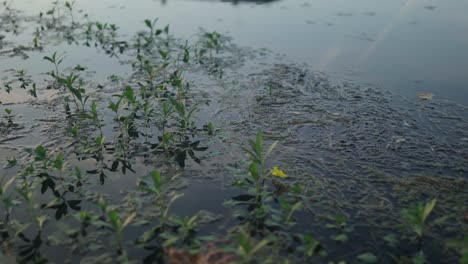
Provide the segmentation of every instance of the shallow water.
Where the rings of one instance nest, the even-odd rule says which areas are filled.
[[[246,199],[245,191],[230,186],[237,173],[245,167],[246,158],[242,148],[257,131],[263,131],[266,143],[278,140],[279,145],[266,165],[282,167],[289,174],[286,184],[300,184],[303,189],[304,210],[296,215],[298,224],[291,232],[310,233],[323,244],[329,255],[323,258],[316,256],[315,261],[341,260],[356,261],[356,255],[371,251],[381,260],[390,261],[390,254],[402,260],[417,251],[416,246],[403,238],[399,248],[390,247],[378,237],[398,233],[400,211],[422,200],[438,198],[438,206],[434,217],[448,216],[447,225],[434,227],[423,248],[430,262],[453,261],[459,256],[452,250],[434,250],[444,246],[445,240],[466,234],[468,150],[468,118],[467,97],[468,41],[468,21],[464,12],[468,7],[466,1],[437,2],[415,1],[376,3],[372,1],[241,1],[237,2],[191,1],[79,1],[74,19],[83,23],[88,20],[115,23],[119,28],[117,38],[133,44],[136,33],[145,30],[143,19],[159,17],[159,27],[169,24],[175,46],[198,41],[200,26],[209,31],[215,30],[233,39],[219,55],[185,67],[185,80],[190,83],[190,103],[200,104],[194,120],[198,126],[211,122],[220,130],[212,137],[196,136],[208,150],[196,152],[202,163],[187,159],[182,170],[166,155],[148,150],[148,145],[157,144],[160,131],[154,126],[149,127],[154,137],[138,136],[130,141],[129,169],[121,164],[112,144],[118,131],[114,115],[106,106],[127,84],[137,88],[145,75],[131,64],[137,55],[134,47],[110,55],[98,45],[86,47],[81,25],[70,31],[74,39],[68,44],[62,33],[70,28],[47,31],[41,41],[45,50],[15,49],[19,45],[31,46],[38,12],[50,10],[51,1],[13,1],[11,7],[18,11],[19,35],[9,32],[9,13],[2,9],[2,41],[0,75],[3,84],[15,78],[13,69],[25,69],[38,87],[38,100],[17,86],[10,94],[0,91],[1,109],[11,108],[18,126],[0,130],[0,159],[17,157],[19,164],[27,164],[33,158],[23,150],[41,144],[54,153],[64,153],[70,171],[78,165],[86,175],[83,188],[66,180],[75,190],[67,191],[67,199],[77,199],[84,210],[97,211],[96,202],[101,195],[123,215],[138,210],[137,223],[123,233],[129,259],[139,262],[149,253],[134,241],[157,222],[153,199],[136,190],[139,180],[147,179],[151,171],[158,169],[168,176],[179,175],[176,181],[170,183],[169,190],[186,194],[174,202],[170,213],[187,217],[202,210],[210,212],[201,216],[199,234],[215,234],[222,240],[233,235],[227,231],[238,226],[242,221],[231,215],[235,210],[222,205],[234,197]],[[63,106],[64,93],[47,87],[53,83],[47,73],[53,66],[41,58],[55,51],[66,54],[61,69],[66,71],[79,64],[86,68],[81,74],[86,80],[86,90],[97,103],[106,140],[104,159],[81,158],[80,145],[68,134],[72,124],[83,122],[83,133],[91,139],[96,136],[97,128],[75,116],[66,116]],[[80,223],[71,216],[78,211],[69,207],[69,212],[57,217],[58,210],[38,209],[49,217],[36,251],[51,262],[59,263],[65,259],[75,264],[86,257],[99,263],[117,261],[113,237],[106,228],[91,227],[92,235],[80,241],[69,234]],[[360,245],[341,244],[331,239],[336,230],[324,227],[333,222],[337,214],[344,215],[353,231],[348,234],[351,241],[362,241]],[[2,240],[8,254],[21,258],[22,241],[12,239],[12,246]],[[39,194],[39,187],[34,197],[43,206],[53,198],[52,193]],[[24,211],[15,209],[11,217],[25,223],[29,219]],[[0,172],[10,178],[20,170],[1,168]],[[159,53],[153,51],[146,58],[160,64]],[[433,100],[419,100],[418,93],[433,93]],[[299,261],[297,252],[290,255],[279,250],[278,254]],[[23,233],[30,238],[34,237],[35,230],[31,227]],[[57,249],[75,254],[54,255]],[[63,25],[70,22],[66,16]]]
[[[451,99],[466,104],[468,99],[467,77],[468,61],[468,53],[466,49],[468,45],[468,19],[464,11],[468,9],[468,4],[465,0],[443,1],[415,0],[375,2],[371,0],[345,1],[347,0],[334,1],[321,0],[317,1],[292,0],[278,1],[225,1],[159,1],[141,0],[135,3],[123,0],[113,1],[90,1],[80,1],[79,6],[92,17],[118,24],[125,33],[130,34],[141,29],[142,19],[158,17],[161,23],[171,25],[171,29],[182,37],[189,38],[201,27],[228,34],[234,38],[237,44],[271,49],[275,52],[286,54],[292,60],[309,64],[316,70],[348,77],[354,80],[369,81],[379,84],[384,88],[412,98],[420,92],[432,92],[438,96]],[[27,13],[35,15],[37,11],[45,8],[49,1],[16,1],[16,5]]]

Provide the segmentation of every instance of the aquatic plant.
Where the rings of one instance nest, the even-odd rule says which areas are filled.
[[[66,1],[65,4],[65,6],[68,10],[71,18],[72,26],[72,28],[75,24],[74,16],[73,14],[73,10],[75,5],[75,1]]]
[[[124,248],[122,236],[122,232],[133,220],[136,216],[136,212],[134,212],[125,217],[120,217],[115,208],[108,207],[104,199],[100,196],[99,206],[105,215],[108,222],[106,225],[108,227],[113,231],[116,241],[117,249],[117,253],[123,262],[128,262],[128,260]]]
[[[223,47],[225,42],[224,37],[220,34],[214,31],[215,32],[205,32],[201,34],[198,44],[200,47],[197,52],[198,56],[199,59],[203,58],[206,53],[209,52],[211,59],[213,56],[213,51],[215,51],[217,55],[219,52]]]
[[[36,225],[37,230],[42,231],[44,223],[47,219],[47,215],[42,215],[37,213],[38,204],[34,202],[33,197],[33,193],[29,185],[25,183],[20,186],[22,187],[16,189],[17,193],[23,198],[26,203],[27,212],[28,212],[31,218],[34,222]]]
[[[48,262],[40,257],[42,241],[41,230],[45,230],[47,246],[59,245],[79,257],[88,256],[95,262],[126,262],[142,260],[141,254],[130,260],[125,250],[151,251],[151,255],[143,259],[145,263],[162,262],[173,252],[179,251],[191,258],[204,259],[204,248],[215,248],[216,256],[236,252],[236,262],[249,263],[307,263],[334,260],[369,263],[384,261],[383,256],[399,254],[398,240],[395,234],[370,242],[387,243],[391,248],[377,256],[360,247],[347,254],[327,257],[320,240],[344,242],[350,239],[355,222],[341,206],[369,219],[369,226],[376,224],[374,216],[362,214],[361,210],[374,193],[359,192],[361,204],[337,203],[357,198],[347,196],[357,182],[341,168],[337,169],[328,155],[316,160],[299,152],[291,153],[295,161],[303,160],[314,165],[291,162],[288,168],[269,160],[278,142],[266,146],[261,133],[249,141],[245,151],[248,157],[244,167],[234,162],[237,179],[234,183],[243,192],[224,203],[235,208],[233,215],[224,215],[226,222],[209,237],[202,234],[213,227],[204,224],[220,218],[206,220],[201,212],[182,217],[172,213],[174,201],[183,195],[177,193],[183,186],[172,177],[163,177],[155,170],[146,178],[139,178],[136,191],[126,187],[118,195],[113,185],[107,187],[94,185],[92,175],[99,175],[100,184],[118,177],[130,182],[141,171],[153,171],[155,167],[178,172],[185,177],[199,176],[183,170],[189,158],[200,164],[202,158],[195,154],[214,142],[214,150],[204,156],[237,157],[237,138],[223,131],[239,125],[237,135],[256,126],[268,127],[256,116],[242,122],[215,127],[215,119],[202,126],[196,112],[205,110],[199,94],[189,89],[195,86],[184,79],[183,72],[198,73],[199,67],[207,73],[223,75],[224,56],[215,56],[222,52],[228,38],[216,32],[203,32],[195,44],[171,37],[169,25],[158,29],[156,21],[145,20],[146,32],[138,33],[132,38],[130,56],[118,61],[126,64],[131,57],[133,69],[130,79],[111,74],[109,83],[98,84],[97,96],[93,97],[92,86],[78,75],[84,68],[79,65],[73,69],[62,69],[63,56],[56,53],[43,58],[55,66],[49,74],[54,80],[53,87],[62,89],[68,119],[62,120],[54,115],[36,120],[52,124],[38,129],[34,125],[30,131],[58,139],[28,150],[29,156],[8,159],[5,168],[11,168],[22,162],[16,177],[16,167],[0,180],[1,217],[7,219],[0,223],[0,243],[2,247],[11,242],[20,262]],[[119,38],[119,27],[115,24],[88,21],[83,24],[77,20],[75,2],[55,1],[49,14],[30,19],[38,22],[32,43],[35,47],[14,47],[20,51],[40,52],[42,46],[50,44],[50,39],[68,40],[75,39],[113,56],[130,46]],[[420,241],[429,234],[429,227],[440,220],[429,221],[435,204],[428,202],[420,208],[403,210],[403,226]],[[19,70],[4,84],[8,93],[20,86],[36,98],[41,90],[24,70]],[[10,10],[0,27],[6,31],[18,27],[18,17]],[[388,214],[389,222],[395,221],[395,212],[386,203],[386,199],[379,196],[377,209]],[[274,130],[282,126],[272,126],[269,138],[284,138],[289,148],[294,149],[294,133],[278,136]],[[466,243],[458,240],[447,245],[458,252],[466,263]],[[96,205],[96,198],[109,191],[119,204],[118,208],[108,205],[102,197]],[[443,227],[452,232],[465,220],[453,217],[464,207],[459,206],[457,213],[447,212],[457,222]],[[135,235],[124,232],[131,225],[139,226],[138,231],[142,233],[134,243],[126,243]],[[420,249],[410,257],[414,263],[423,263],[428,256]],[[109,235],[116,243],[117,257],[110,253],[104,240]],[[331,253],[341,252],[354,245],[332,242]],[[231,95],[231,84],[223,80],[214,80],[216,84],[226,88],[226,95]],[[276,83],[266,82],[266,92],[271,96],[275,95]],[[59,240],[50,235],[49,230],[57,227],[62,236]],[[315,222],[304,227],[305,222],[295,223],[305,215]],[[16,213],[25,208],[31,213],[28,220]],[[120,89],[109,101],[106,85],[111,89]],[[315,167],[327,172],[314,179]],[[10,125],[12,113],[7,107],[5,119]],[[45,108],[55,110],[55,96]],[[45,220],[55,216],[51,226],[45,229]],[[296,125],[312,120],[293,120],[287,124]],[[125,174],[126,170],[134,171],[135,175],[120,175],[119,168]],[[308,235],[316,229],[324,231],[318,236]],[[447,189],[464,184],[454,180]],[[17,194],[10,191],[13,185],[20,190]],[[61,11],[69,12],[70,17],[60,16]],[[383,175],[377,181],[387,181],[387,176]],[[282,163],[292,159],[279,157]],[[400,259],[410,261],[406,253]],[[69,221],[72,215],[79,223]],[[73,103],[77,115],[72,114]],[[212,135],[219,141],[211,142]],[[108,110],[102,104],[108,101]],[[71,27],[65,24],[71,19]],[[319,148],[319,156],[325,153]],[[223,165],[215,173],[223,171]],[[433,239],[440,240],[439,233]],[[311,107],[308,101],[304,108]],[[335,215],[337,207],[341,213]],[[295,216],[302,211],[301,218]]]
[[[336,214],[334,221],[336,222],[327,224],[326,227],[330,229],[334,229],[338,231],[338,234],[334,235],[331,236],[331,239],[336,241],[339,242],[344,242],[348,241],[348,237],[347,233],[354,231],[352,227],[347,226],[346,221],[346,216],[340,214]]]
[[[48,73],[51,76],[55,79],[55,83],[54,84],[55,88],[60,88],[56,86],[60,83],[60,81],[61,77],[59,69],[59,65],[62,63],[64,58],[63,55],[58,55],[57,52],[55,52],[50,56],[44,56],[43,59],[48,61],[54,65],[54,70]]]
[[[243,184],[250,185],[253,183],[255,191],[255,203],[259,203],[263,192],[265,181],[270,174],[266,172],[265,167],[265,162],[268,157],[272,152],[276,146],[278,142],[276,141],[270,145],[266,152],[263,152],[262,133],[258,131],[255,141],[250,139],[248,141],[251,149],[244,148],[244,151],[248,154],[250,159],[249,170],[249,175],[250,179],[244,178]],[[281,172],[277,167],[275,171],[273,168],[272,172],[279,173]]]
[[[8,81],[4,84],[6,93],[10,93],[13,89],[13,85],[17,83],[19,83],[19,88],[26,89],[32,84],[33,88],[29,91],[32,95],[31,91],[34,90],[35,93],[36,87],[35,83],[31,80],[31,77],[26,73],[27,72],[23,69],[20,70],[15,71],[14,78],[13,80]],[[34,96],[37,97],[37,96],[38,95]]]
[[[411,208],[402,210],[401,214],[404,220],[404,224],[409,227],[411,231],[415,233],[418,239],[419,247],[421,247],[423,237],[425,232],[426,226],[426,221],[429,216],[436,205],[437,201],[436,199],[432,199],[432,200],[424,204],[420,202],[415,206]]]
[[[324,252],[320,250],[321,248],[321,244],[317,241],[309,234],[304,234],[299,236],[301,243],[302,244],[298,247],[298,251],[302,253],[306,258],[310,258],[311,257],[318,251],[319,251],[323,254]]]
[[[163,189],[163,185],[161,182],[161,174],[157,171],[152,171],[151,176],[152,182],[146,181],[141,179],[138,184],[138,189],[154,195],[158,206],[160,220],[159,224],[161,228],[165,227],[167,221],[169,209],[174,201],[184,195],[181,194],[165,193],[168,191]],[[168,181],[174,180],[174,176],[173,178]]]
[[[144,45],[148,46],[151,44],[153,44],[155,35],[157,35],[161,34],[161,31],[158,31],[156,28],[156,24],[158,20],[158,18],[157,18],[152,21],[148,19],[147,18],[144,22],[146,26],[150,31],[148,35],[150,36],[146,37],[145,38],[146,44]]]
[[[199,249],[200,245],[199,241],[195,240],[195,234],[197,229],[198,223],[199,214],[198,213],[192,216],[179,217],[175,215],[171,215],[170,220],[170,224],[174,226],[175,232],[167,231],[161,234],[161,237],[164,241],[164,247],[174,246],[180,243],[179,247],[184,247],[188,249],[192,253],[196,252]]]
[[[46,12],[46,14],[51,16],[52,18],[53,24],[52,24],[55,28],[55,25],[60,18],[61,17],[60,12],[60,5],[59,1],[61,0],[57,0],[52,2],[52,8]]]
[[[79,79],[79,75],[77,75],[73,72],[72,72],[65,78],[58,78],[58,82],[62,85],[68,90],[72,97],[76,107],[76,110],[84,113],[86,111],[85,107],[86,103],[89,98],[89,95],[85,95],[86,91],[82,88],[80,87],[83,80]],[[65,102],[69,101],[65,98]]]
[[[8,180],[4,175],[0,180],[0,199],[3,205],[5,214],[5,219],[4,223],[0,222],[0,224],[7,225],[8,225],[9,221],[10,214],[14,204],[12,196],[9,192],[8,194],[8,189],[11,187],[14,182],[16,178],[16,176],[12,177]],[[2,228],[6,230],[6,226]]]
[[[464,238],[462,239],[454,239],[450,240],[447,244],[448,247],[456,250],[459,254],[460,255],[459,264],[468,264],[468,235],[464,235]]]
[[[5,108],[4,111],[7,114],[5,115],[4,116],[5,120],[7,121],[8,125],[13,125],[13,117],[14,117],[12,113],[14,111],[11,109]]]
[[[252,263],[252,261],[255,255],[256,254],[270,243],[270,240],[266,238],[260,241],[256,242],[253,241],[253,240],[245,230],[241,229],[238,233],[237,238],[238,248],[237,252],[238,254],[242,259],[242,263]]]

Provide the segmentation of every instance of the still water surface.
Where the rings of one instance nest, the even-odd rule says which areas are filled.
[[[287,55],[290,60],[307,63],[317,70],[356,80],[371,82],[402,95],[413,98],[420,92],[432,92],[436,96],[453,100],[466,104],[468,100],[468,17],[465,12],[468,8],[468,1],[462,0],[441,1],[427,0],[387,1],[359,0],[333,0],[227,1],[168,0],[164,1],[140,0],[136,1],[118,0],[113,1],[105,0],[99,1],[83,0],[78,2],[78,6],[95,19],[117,24],[130,35],[142,28],[142,21],[147,18],[159,18],[160,24],[170,24],[171,30],[181,37],[189,38],[201,27],[230,35],[240,45],[265,48]],[[43,0],[19,1],[14,5],[32,15],[48,7],[51,1]]]

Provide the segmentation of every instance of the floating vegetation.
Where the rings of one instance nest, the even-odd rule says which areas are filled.
[[[3,73],[2,88],[10,96],[26,91],[27,102],[1,105],[0,153],[5,159],[0,180],[0,261],[24,263],[72,262],[95,263],[373,263],[387,262],[406,263],[467,262],[467,212],[468,112],[466,107],[425,94],[415,101],[397,98],[379,88],[339,81],[301,66],[275,61],[274,56],[262,50],[237,47],[227,35],[203,30],[189,40],[177,39],[169,25],[162,25],[158,19],[142,19],[141,30],[130,37],[120,34],[118,25],[95,21],[78,11],[79,3],[58,0],[38,16],[28,17],[15,10],[12,0],[3,4],[0,31],[10,33],[0,48],[1,59],[14,61],[10,54],[22,54],[22,64],[41,63],[41,73],[24,69],[12,69]],[[75,45],[125,66],[126,74],[111,73],[102,78],[100,70],[70,56]],[[33,41],[25,46],[19,45],[16,36],[32,36]],[[57,93],[43,97],[49,89]]]

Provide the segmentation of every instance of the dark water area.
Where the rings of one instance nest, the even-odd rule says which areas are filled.
[[[117,0],[90,1],[12,0],[0,4],[0,209],[0,263],[337,263],[466,263],[468,227],[468,104],[468,2],[463,0],[352,1],[256,0],[187,1]],[[260,130],[263,138],[260,154],[264,159],[255,159],[256,147],[252,140]],[[256,164],[260,179],[256,180],[250,164]],[[154,171],[161,172],[158,185]],[[66,85],[66,77],[77,79]]]

